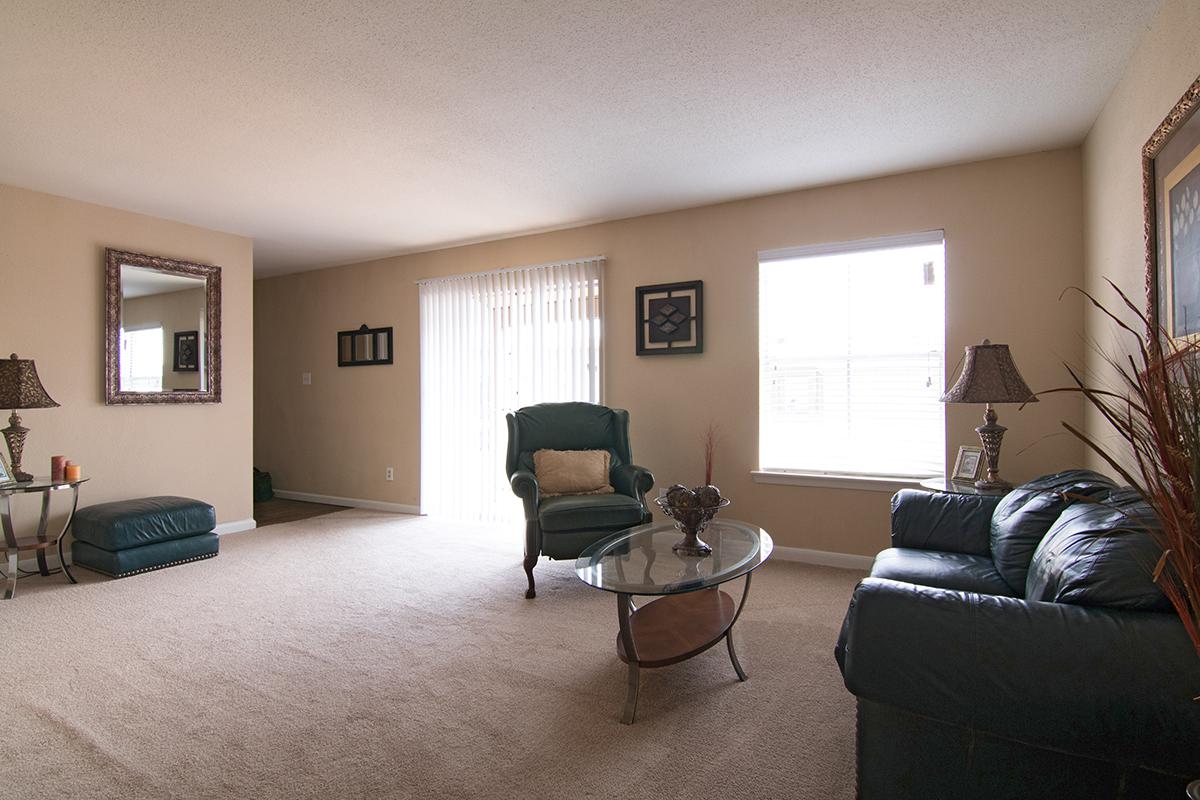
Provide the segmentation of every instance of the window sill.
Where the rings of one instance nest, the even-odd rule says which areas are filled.
[[[756,483],[797,486],[815,488],[826,488],[893,493],[905,488],[920,488],[921,477],[894,477],[859,475],[835,475],[822,473],[769,471],[755,470],[750,473],[752,480]]]

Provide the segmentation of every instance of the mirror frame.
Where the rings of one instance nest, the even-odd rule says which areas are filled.
[[[1145,253],[1145,279],[1146,315],[1151,325],[1148,338],[1163,327],[1163,300],[1160,283],[1160,267],[1158,255],[1158,194],[1156,160],[1160,153],[1176,132],[1187,123],[1200,106],[1200,77],[1198,77],[1166,116],[1142,148],[1143,230]]]
[[[221,294],[220,267],[105,248],[105,405],[181,404],[219,403],[221,399]],[[173,392],[130,392],[121,390],[119,380],[120,371],[119,360],[122,297],[121,265],[140,267],[166,273],[205,279],[206,316],[206,350],[208,385],[205,390]]]

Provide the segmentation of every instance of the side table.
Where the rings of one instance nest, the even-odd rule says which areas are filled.
[[[1009,493],[1012,489],[981,489],[976,487],[973,482],[957,481],[946,478],[936,477],[922,480],[919,484],[922,488],[936,492],[1000,497]]]
[[[71,583],[76,583],[63,556],[63,540],[71,525],[78,503],[79,486],[89,479],[85,478],[74,481],[54,481],[47,477],[42,477],[26,482],[0,485],[0,525],[2,525],[7,563],[7,572],[4,599],[10,599],[14,596],[19,572],[18,559],[21,552],[33,550],[36,554],[39,575],[47,576],[51,574],[46,557],[46,551],[52,546],[57,546],[61,569]],[[14,530],[12,507],[12,499],[15,495],[40,493],[42,497],[41,510],[36,535],[18,539]],[[50,515],[51,497],[55,491],[71,490],[72,505],[61,532],[52,538],[47,536]]]

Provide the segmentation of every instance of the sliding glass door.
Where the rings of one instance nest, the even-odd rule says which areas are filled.
[[[601,288],[603,257],[577,261],[428,280],[420,282],[422,505],[423,513],[483,520],[521,518],[521,504],[508,487],[504,464],[507,435],[504,414],[523,406],[544,402],[581,401],[600,403],[601,373]]]

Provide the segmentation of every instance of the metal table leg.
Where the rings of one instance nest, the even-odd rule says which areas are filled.
[[[3,495],[3,506],[0,510],[0,526],[2,526],[7,552],[7,572],[4,599],[10,599],[14,596],[18,574],[18,562],[19,552],[16,546],[16,539],[12,524],[11,495]]]
[[[732,637],[732,630],[744,607],[748,596],[751,578],[752,573],[747,573],[742,597],[733,619],[725,635],[728,650],[731,661],[740,681],[746,681],[748,677],[744,671],[737,657]]]
[[[18,551],[9,549],[8,554],[7,567],[8,571],[5,589],[4,600],[12,599],[15,593],[18,570]]]
[[[46,535],[49,518],[51,495],[51,491],[47,490],[42,493],[41,511],[36,535],[39,542],[47,542]],[[39,573],[43,576],[49,576],[50,573],[46,557],[45,549],[39,549],[36,553],[37,564]]]
[[[73,488],[73,497],[71,510],[64,525],[63,529],[58,538],[58,553],[61,569],[68,579],[70,583],[75,584],[77,582],[70,570],[64,556],[63,547],[64,540],[67,532],[71,527],[77,507],[79,492],[79,488],[76,484]]]
[[[624,593],[617,593],[617,606],[619,626],[623,644],[628,661],[628,672],[627,697],[621,723],[628,725],[632,724],[635,718],[640,684],[640,668],[638,663],[636,647],[633,639],[630,622],[630,617],[632,606],[632,595]]]

